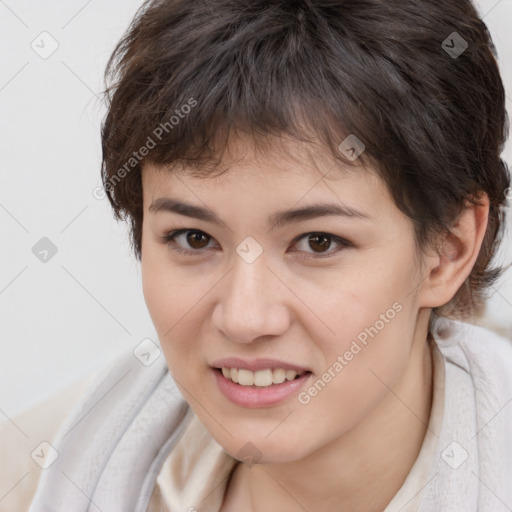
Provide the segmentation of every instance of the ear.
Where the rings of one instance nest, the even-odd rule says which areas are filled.
[[[466,202],[466,206],[455,224],[450,228],[450,232],[441,237],[433,254],[424,255],[425,271],[423,285],[418,297],[420,307],[439,307],[449,302],[454,296],[471,272],[479,254],[488,223],[489,207],[489,200],[487,194],[483,193],[476,198],[475,203]]]

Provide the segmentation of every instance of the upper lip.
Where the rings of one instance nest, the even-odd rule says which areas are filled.
[[[277,369],[281,368],[287,370],[294,370],[298,372],[303,371],[311,371],[306,368],[299,365],[294,364],[274,359],[267,358],[247,360],[235,357],[227,357],[229,358],[217,359],[210,365],[215,368],[232,368],[245,369],[253,371],[268,369]]]

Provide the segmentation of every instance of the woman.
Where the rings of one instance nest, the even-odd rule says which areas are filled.
[[[144,296],[160,342],[147,341],[94,378],[52,440],[39,452],[44,468],[29,511],[285,511],[503,511],[512,509],[512,446],[511,442],[512,350],[509,340],[460,320],[472,318],[501,269],[490,266],[500,240],[510,175],[500,156],[505,137],[505,97],[489,33],[468,0],[432,2],[406,1],[172,1],[147,0],[113,53],[106,71],[108,110],[102,129],[103,185],[117,218],[130,221],[133,252],[141,263]]]

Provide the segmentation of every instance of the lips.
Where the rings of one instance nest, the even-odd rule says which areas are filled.
[[[231,379],[226,378],[220,370],[211,368],[211,374],[219,391],[231,402],[238,406],[246,408],[260,408],[277,406],[285,401],[290,399],[298,393],[305,387],[312,377],[311,372],[307,371],[300,376],[293,380],[285,380],[284,382],[261,387],[254,385],[248,386],[233,382]],[[249,370],[241,369],[242,372]],[[277,363],[283,364],[281,361]]]
[[[253,359],[249,360],[235,357],[230,357],[212,361],[212,374],[221,393],[233,403],[246,408],[255,408],[276,406],[294,395],[311,379],[312,373],[307,367],[281,360],[267,358]]]

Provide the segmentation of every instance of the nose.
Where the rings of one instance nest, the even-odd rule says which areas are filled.
[[[233,341],[241,343],[249,343],[267,336],[278,336],[284,334],[290,326],[290,313],[287,305],[286,294],[290,293],[271,269],[267,267],[267,262],[262,256],[250,264],[238,257],[234,267],[222,281],[217,288],[219,295],[212,314],[212,323],[214,328]]]

